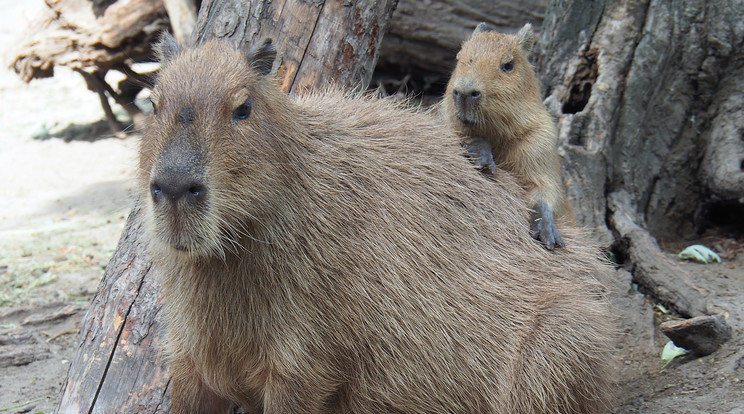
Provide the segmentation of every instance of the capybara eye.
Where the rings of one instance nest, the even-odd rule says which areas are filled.
[[[251,112],[252,104],[252,99],[247,99],[246,101],[235,109],[232,116],[234,120],[244,120],[248,118]]]
[[[514,61],[512,60],[508,62],[503,64],[502,63],[501,70],[504,72],[510,72],[513,70],[514,66]]]

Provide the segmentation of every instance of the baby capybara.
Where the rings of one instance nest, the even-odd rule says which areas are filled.
[[[457,56],[457,65],[449,81],[442,104],[443,112],[474,152],[478,165],[487,166],[494,164],[514,175],[527,194],[527,203],[535,212],[531,218],[533,234],[550,249],[563,246],[564,242],[556,224],[556,220],[573,226],[574,212],[565,193],[557,148],[557,131],[553,120],[542,101],[534,69],[528,60],[536,39],[531,24],[526,24],[515,36],[486,30],[485,24],[481,22],[463,45]],[[490,146],[490,151],[482,149]]]
[[[245,53],[217,40],[195,48],[181,48],[169,36],[159,45],[164,64],[152,96],[155,109],[149,119],[140,150],[140,188],[144,201],[152,255],[163,276],[174,413],[227,412],[233,403],[257,413],[595,413],[607,410],[609,377],[607,355],[611,347],[607,308],[593,275],[604,271],[593,250],[577,239],[566,250],[551,255],[529,237],[526,221],[527,210],[516,183],[506,174],[496,182],[486,179],[462,156],[456,134],[433,116],[399,108],[389,101],[331,91],[294,98],[282,94],[268,76],[275,54],[268,41]]]

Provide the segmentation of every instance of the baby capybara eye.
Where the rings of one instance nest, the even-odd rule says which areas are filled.
[[[514,61],[512,60],[506,63],[505,63],[501,66],[501,70],[504,72],[510,72],[513,70],[514,66]]]
[[[238,106],[233,112],[232,119],[238,121],[247,119],[250,115],[252,107],[252,99],[247,99],[244,103]]]

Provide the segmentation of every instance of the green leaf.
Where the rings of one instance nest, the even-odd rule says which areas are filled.
[[[667,308],[661,304],[659,303],[658,305],[657,303],[655,307],[664,314],[668,314],[669,312]]]
[[[679,253],[678,257],[684,260],[692,260],[697,262],[706,264],[712,261],[720,263],[721,261],[720,257],[714,252],[705,246],[696,244],[689,246]]]
[[[661,359],[664,363],[661,368],[661,370],[665,369],[674,359],[688,354],[690,352],[683,348],[677,347],[670,339],[667,343],[662,351]]]

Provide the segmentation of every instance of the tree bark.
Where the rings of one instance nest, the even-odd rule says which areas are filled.
[[[163,0],[164,6],[167,11],[173,34],[177,41],[183,43],[189,38],[195,26],[198,12],[197,4],[195,0]]]
[[[158,270],[153,264],[147,250],[147,235],[142,223],[141,202],[138,201],[127,222],[121,239],[83,323],[80,348],[71,365],[56,412],[112,413],[117,412],[170,413],[169,374],[163,349],[164,327],[158,317],[163,302],[159,294]],[[395,1],[357,1],[347,7],[341,0],[310,3],[299,0],[253,2],[252,6],[238,0],[226,1],[203,1],[193,40],[198,42],[221,37],[238,44],[249,43],[265,37],[275,38],[280,57],[279,72],[283,77],[286,90],[322,86],[329,81],[351,88],[358,82],[369,82],[381,38],[387,26]]]
[[[515,32],[527,22],[531,22],[536,29],[540,28],[547,4],[547,0],[504,0],[496,2],[492,0],[438,0],[434,1],[408,0],[400,0],[381,46],[380,64],[413,67],[422,70],[447,75],[452,71],[455,65],[455,56],[464,40],[468,38],[477,24],[485,22],[491,30],[497,30],[501,32]]]
[[[397,0],[376,1],[301,1],[288,0],[251,2],[229,1],[203,1],[192,40],[198,43],[211,38],[226,38],[237,45],[253,44],[263,38],[271,38],[280,54],[274,67],[282,81],[283,91],[295,92],[304,89],[320,89],[333,82],[342,85],[366,88],[369,81],[379,53],[379,47]]]
[[[538,48],[537,65],[549,108],[558,119],[560,151],[564,159],[566,185],[580,224],[596,229],[596,235],[608,247],[615,239],[628,241],[632,252],[624,251],[637,282],[644,284],[658,298],[686,315],[693,316],[708,312],[704,294],[684,280],[684,273],[665,258],[653,239],[668,240],[695,236],[697,231],[706,224],[705,209],[712,201],[722,200],[741,206],[744,190],[742,124],[741,115],[744,105],[741,82],[744,59],[741,40],[744,35],[744,2],[740,0],[707,1],[699,0],[610,0],[596,1],[563,0],[550,2]]]

